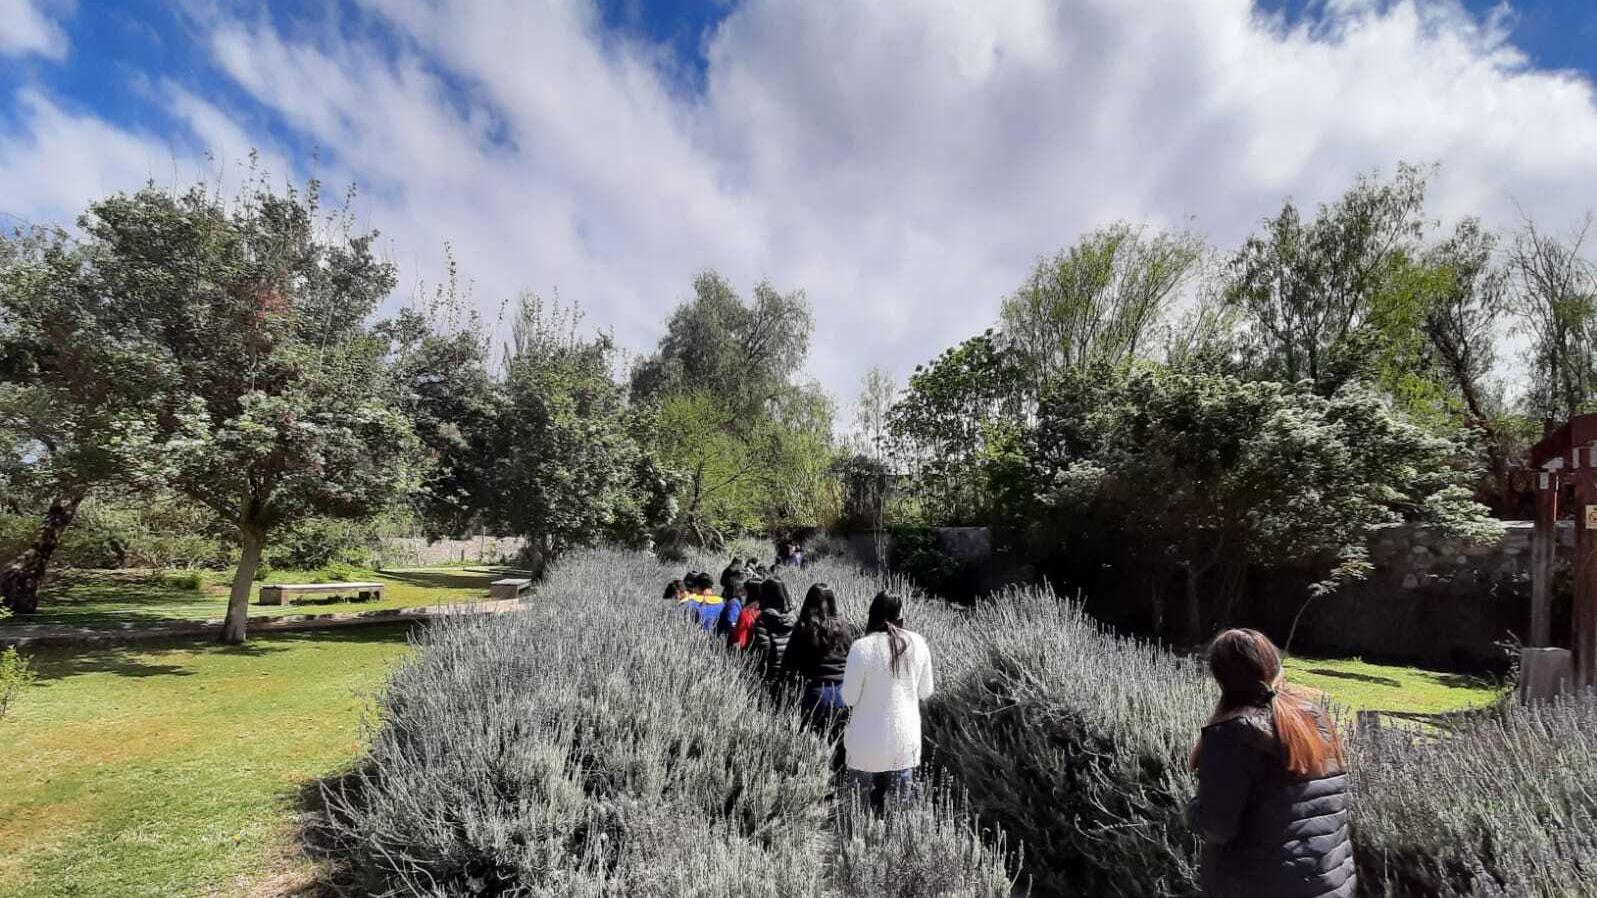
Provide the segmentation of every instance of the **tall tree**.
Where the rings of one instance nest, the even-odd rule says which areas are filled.
[[[768,283],[758,284],[747,302],[718,274],[707,272],[695,279],[693,297],[674,310],[656,352],[634,368],[631,393],[638,404],[657,409],[662,463],[674,472],[683,490],[668,540],[717,545],[728,531],[783,528],[812,518],[830,459],[831,403],[817,386],[799,379],[814,322],[802,292],[783,295]]]
[[[92,289],[145,336],[165,375],[160,395],[163,474],[173,487],[205,505],[233,530],[241,549],[222,636],[224,642],[245,641],[248,598],[263,547],[275,529],[309,516],[360,517],[376,512],[415,486],[421,452],[406,418],[397,405],[384,364],[388,343],[365,322],[394,285],[394,270],[371,253],[375,234],[353,234],[348,214],[323,215],[314,181],[309,192],[276,192],[258,182],[230,205],[198,188],[175,196],[149,189],[96,202],[80,224],[93,246]]]
[[[90,490],[117,481],[126,486],[147,483],[156,410],[150,398],[163,375],[159,355],[149,351],[148,341],[128,311],[94,285],[95,247],[81,245],[58,230],[34,230],[0,239],[0,434],[4,434],[10,489],[40,495],[46,505],[37,535],[27,550],[0,569],[0,596],[12,611],[32,614],[52,556]]]
[[[1153,351],[1157,327],[1183,284],[1190,278],[1203,254],[1203,240],[1192,233],[1153,234],[1123,223],[1087,233],[1073,246],[1053,256],[1040,259],[1021,288],[1002,303],[1001,328],[1004,344],[1019,354],[1020,362],[1032,381],[1034,394],[1039,394],[1050,379],[1067,370],[1098,364],[1118,365]]]
[[[1390,287],[1395,263],[1415,253],[1424,230],[1425,177],[1419,168],[1403,165],[1389,182],[1361,176],[1353,188],[1332,204],[1321,207],[1312,221],[1305,221],[1297,207],[1289,200],[1276,216],[1264,222],[1263,232],[1250,237],[1231,261],[1227,297],[1245,312],[1266,378],[1288,382],[1308,379],[1325,395],[1350,379],[1367,374],[1372,352],[1366,328],[1381,293]]]
[[[1567,237],[1547,233],[1528,218],[1509,248],[1509,268],[1513,278],[1517,315],[1524,332],[1530,336],[1531,381],[1527,399],[1532,413],[1545,418],[1561,419],[1597,408],[1597,266],[1584,255],[1586,238],[1593,223],[1590,215]]]
[[[581,335],[579,310],[524,296],[515,319],[503,386],[504,406],[494,425],[490,444],[492,496],[486,498],[489,517],[497,524],[527,539],[531,563],[540,567],[570,547],[608,541],[641,546],[669,510],[666,479],[639,442],[643,428],[626,406],[624,390],[612,377],[615,346],[607,334]]]

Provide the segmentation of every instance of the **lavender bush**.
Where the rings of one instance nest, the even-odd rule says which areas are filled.
[[[844,896],[878,894],[877,884],[898,879],[942,885],[916,894],[1007,896],[1011,889],[1000,852],[978,839],[974,825],[944,799],[891,826],[853,826],[845,808],[836,820],[830,800],[829,745],[804,727],[793,709],[767,700],[753,671],[674,616],[658,597],[658,585],[678,572],[637,553],[595,552],[570,557],[551,573],[528,612],[445,621],[430,628],[385,691],[365,769],[328,791],[327,827],[362,889],[382,894],[442,896],[473,895]],[[889,852],[900,852],[913,832],[918,852],[907,866]]]

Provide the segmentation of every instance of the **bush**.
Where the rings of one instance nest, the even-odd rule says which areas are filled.
[[[336,564],[365,567],[371,563],[373,547],[379,543],[375,522],[322,518],[311,518],[273,532],[263,553],[263,563],[275,569],[314,571]]]
[[[804,726],[795,709],[773,703],[744,660],[720,650],[658,600],[657,585],[678,574],[638,553],[593,552],[570,555],[552,569],[528,611],[476,618],[447,618],[426,630],[419,650],[395,675],[382,700],[366,768],[328,791],[328,827],[363,891],[425,895],[872,895],[891,864],[898,880],[940,883],[939,891],[919,894],[1009,896],[1000,855],[980,844],[975,828],[945,798],[895,826],[850,826],[847,816],[829,832],[830,746]],[[911,859],[893,855],[912,831],[930,839]],[[610,608],[601,626],[572,608]],[[848,864],[829,864],[829,848],[843,852]]]
[[[1597,780],[1597,695],[1587,694],[1532,706],[1509,706],[1473,717],[1452,732],[1441,735],[1400,728],[1360,730],[1353,753],[1359,797],[1353,808],[1361,880],[1370,894],[1456,896],[1552,896],[1597,894],[1597,802],[1590,785]]]
[[[10,709],[12,702],[35,681],[36,677],[29,661],[20,655],[15,647],[7,647],[0,655],[0,719],[4,719]]]
[[[197,592],[203,592],[207,585],[206,575],[202,571],[189,569],[163,572],[160,579],[163,584],[173,588]]]

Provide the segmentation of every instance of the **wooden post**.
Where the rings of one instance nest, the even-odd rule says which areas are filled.
[[[1597,549],[1597,531],[1592,525],[1597,523],[1592,517],[1591,510],[1597,503],[1597,484],[1594,480],[1594,472],[1588,467],[1575,471],[1575,516],[1576,534],[1573,564],[1574,582],[1573,635],[1572,642],[1575,659],[1576,684],[1583,689],[1597,684],[1597,568],[1593,556]]]
[[[1551,580],[1556,557],[1557,537],[1556,523],[1559,482],[1557,473],[1541,472],[1534,475],[1536,491],[1536,514],[1532,545],[1532,596],[1530,630],[1530,646],[1545,647],[1551,643]]]

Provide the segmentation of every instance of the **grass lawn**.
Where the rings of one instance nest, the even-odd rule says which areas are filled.
[[[8,624],[58,623],[84,625],[178,619],[187,620],[221,618],[225,614],[228,589],[227,574],[211,573],[197,589],[175,583],[172,575],[148,571],[66,571],[52,579],[41,592],[37,614],[0,621],[0,631]],[[506,575],[503,569],[478,567],[356,573],[358,579],[385,582],[384,599],[370,602],[326,601],[329,597],[313,596],[309,604],[257,605],[258,587],[251,597],[250,616],[264,616],[368,611],[486,599],[490,581]],[[267,583],[339,582],[317,572],[273,571]]]
[[[1352,711],[1372,710],[1422,714],[1436,714],[1489,705],[1502,695],[1504,687],[1488,680],[1409,667],[1369,663],[1359,659],[1319,659],[1292,657],[1284,662],[1289,683],[1328,693],[1337,704]]]
[[[33,898],[278,894],[313,869],[295,850],[294,816],[309,782],[345,769],[358,752],[364,701],[407,650],[406,626],[399,625],[259,636],[241,648],[194,640],[79,649],[53,648],[28,651],[40,677],[0,727],[0,895]],[[273,886],[260,887],[263,876],[273,877]]]

